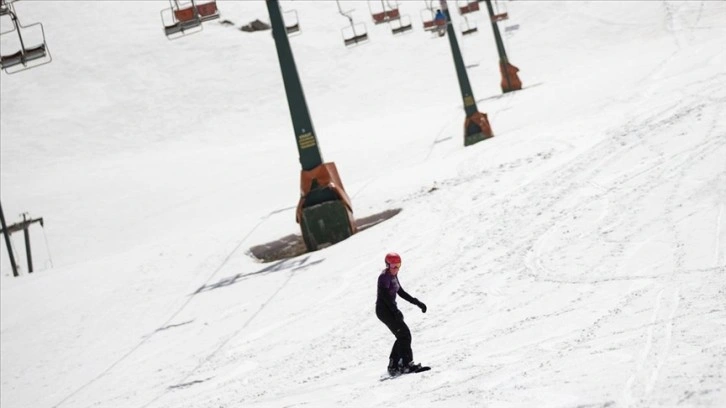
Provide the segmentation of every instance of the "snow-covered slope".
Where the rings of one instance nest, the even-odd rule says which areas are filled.
[[[243,33],[237,28],[255,19],[269,21],[264,1],[218,1],[222,16],[235,26],[207,23],[201,33],[170,43],[163,34],[158,13],[168,2],[19,1],[15,6],[24,23],[43,22],[54,62],[14,76],[0,75],[0,161],[3,210],[11,223],[23,212],[45,219],[45,229],[30,228],[36,273],[26,274],[22,234],[12,236],[22,276],[13,279],[5,246],[1,248],[0,403],[3,407],[241,407],[500,406],[722,406],[726,400],[726,67],[726,4],[722,2],[501,2],[518,28],[505,36],[508,54],[527,88],[501,96],[495,43],[484,13],[475,13],[479,33],[459,39],[480,111],[488,113],[496,137],[464,149],[462,130],[464,115],[448,41],[423,32],[419,15],[425,1],[404,1],[399,7],[414,23],[414,31],[394,38],[388,26],[372,24],[367,2],[341,2],[368,26],[370,42],[347,50],[340,34],[347,21],[332,2],[282,1],[283,10],[297,10],[303,34],[290,39],[324,159],[336,163],[358,218],[399,207],[402,213],[337,245],[285,261],[263,264],[248,255],[248,248],[299,231],[293,215],[299,192],[299,163],[273,40],[269,32]],[[429,372],[380,383],[393,337],[373,314],[376,279],[387,251],[402,254],[401,283],[429,306],[426,314],[399,300],[413,335],[414,359],[435,367]]]

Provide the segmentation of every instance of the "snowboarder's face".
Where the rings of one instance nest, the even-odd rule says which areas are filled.
[[[400,268],[401,264],[399,263],[391,263],[393,264],[389,264],[389,270],[391,274],[391,275],[396,276]]]

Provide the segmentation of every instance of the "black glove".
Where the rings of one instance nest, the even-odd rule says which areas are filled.
[[[427,306],[422,302],[417,299],[416,300],[416,305],[420,308],[423,313],[426,313],[427,309]]]

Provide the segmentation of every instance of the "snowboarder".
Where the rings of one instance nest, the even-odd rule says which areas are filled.
[[[413,355],[411,347],[411,333],[404,320],[403,314],[398,308],[396,302],[396,294],[405,300],[419,307],[424,314],[427,309],[426,305],[403,290],[397,277],[401,264],[401,257],[396,253],[388,253],[385,257],[386,267],[378,277],[376,309],[376,315],[396,337],[389,358],[388,372],[392,375],[403,373],[416,372],[422,369],[421,364],[413,363]]]

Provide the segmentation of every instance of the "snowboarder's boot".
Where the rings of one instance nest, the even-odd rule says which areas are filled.
[[[402,363],[400,358],[397,362],[393,358],[389,359],[389,364],[387,369],[389,374],[392,376],[394,376],[398,375],[402,373]]]
[[[412,360],[409,364],[403,367],[402,373],[411,373],[419,371],[422,367],[421,364],[415,363]]]

